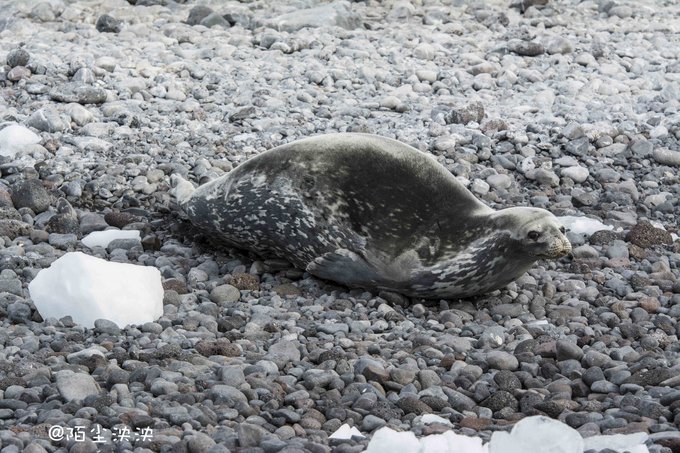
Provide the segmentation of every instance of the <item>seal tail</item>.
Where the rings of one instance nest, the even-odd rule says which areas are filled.
[[[194,191],[196,190],[192,184],[181,176],[177,174],[173,174],[171,177],[171,182],[172,188],[169,193],[174,197],[179,206],[183,206],[191,197]]]

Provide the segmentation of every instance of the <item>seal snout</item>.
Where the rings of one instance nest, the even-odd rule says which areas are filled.
[[[559,238],[562,243],[562,247],[558,256],[559,257],[565,256],[571,254],[572,250],[572,246],[569,240],[564,236],[560,237],[562,238]]]
[[[571,242],[563,235],[559,235],[561,236],[556,237],[551,247],[548,251],[546,255],[550,258],[559,258],[570,254],[572,250]]]

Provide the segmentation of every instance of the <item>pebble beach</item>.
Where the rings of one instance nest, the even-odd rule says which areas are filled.
[[[670,0],[546,0],[278,1],[66,0],[34,1],[0,0],[0,452],[23,452],[360,453],[380,428],[411,433],[420,439],[449,432],[487,441],[525,418],[540,415],[556,420],[585,439],[601,435],[646,435],[642,441],[650,453],[680,452],[680,72],[680,4]],[[464,300],[421,300],[342,287],[313,277],[280,259],[263,258],[217,244],[190,224],[169,193],[173,173],[200,185],[223,175],[254,155],[297,139],[332,132],[363,132],[394,138],[432,155],[489,207],[533,206],[546,209],[565,221],[573,255],[554,261],[543,261],[502,290]],[[123,327],[103,318],[86,327],[69,318],[41,317],[27,285],[65,253],[76,251],[109,261],[157,268],[163,283],[163,314],[153,321]],[[87,234],[113,228],[141,232],[106,244],[88,245]],[[356,428],[360,436],[333,436],[345,425]]]

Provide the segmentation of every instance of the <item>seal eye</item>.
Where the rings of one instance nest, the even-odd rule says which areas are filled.
[[[530,231],[528,234],[528,238],[532,240],[536,240],[539,238],[540,234],[539,232],[535,231]]]
[[[565,234],[566,232],[566,230],[564,226],[561,226],[559,230],[561,233]]]

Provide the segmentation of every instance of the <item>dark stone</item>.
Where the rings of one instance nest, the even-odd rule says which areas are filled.
[[[110,225],[121,229],[128,224],[141,221],[140,217],[134,215],[126,212],[112,211],[105,214],[105,221]]]
[[[508,50],[519,55],[524,56],[531,56],[531,57],[540,55],[544,53],[545,49],[543,45],[537,42],[524,41],[518,40],[511,40],[508,44]]]
[[[229,122],[236,122],[247,118],[253,116],[256,112],[255,107],[251,106],[247,106],[249,107],[244,107],[232,113],[228,117]]]
[[[658,386],[662,382],[675,376],[674,372],[667,368],[662,368],[658,368],[636,372],[625,381],[625,383],[630,383],[645,386]]]
[[[182,347],[178,344],[174,343],[165,345],[153,352],[153,358],[160,360],[171,358],[176,358],[180,356],[182,352]]]
[[[162,282],[162,286],[165,291],[172,290],[177,292],[177,294],[187,294],[188,289],[185,283],[175,278],[169,278]]]
[[[484,105],[480,102],[473,102],[464,106],[451,109],[450,113],[446,116],[445,120],[447,124],[467,124],[471,122],[475,122],[480,123],[483,119],[485,115]]]
[[[385,420],[389,420],[394,418],[399,419],[404,415],[404,411],[387,400],[379,400],[374,406],[371,411],[371,414]]]
[[[659,228],[655,228],[650,222],[642,220],[632,228],[626,236],[626,241],[643,248],[650,248],[659,245],[669,245],[673,243],[671,235],[669,232]]]
[[[590,143],[587,137],[581,137],[576,139],[572,140],[565,145],[565,151],[569,154],[577,156],[583,156],[587,155],[590,147]]]
[[[582,375],[582,379],[585,384],[589,386],[598,381],[605,380],[605,377],[603,371],[600,367],[589,367]]]
[[[425,413],[431,413],[432,409],[428,405],[421,401],[414,395],[406,395],[398,400],[397,405],[399,408],[403,410],[406,415],[412,413],[418,415]]]
[[[30,54],[25,50],[21,48],[17,48],[19,49],[14,49],[10,51],[7,55],[6,61],[8,66],[12,68],[19,66],[27,66],[30,59]]]
[[[520,1],[513,2],[510,7],[519,9],[520,12],[523,13],[531,7],[534,6],[544,6],[548,4],[548,0],[518,0]]]
[[[229,357],[237,357],[241,355],[241,351],[239,347],[224,339],[220,339],[216,340],[203,340],[198,342],[195,346],[196,351],[200,354],[206,357],[218,355]]]
[[[259,279],[256,275],[244,273],[234,273],[230,279],[226,277],[225,282],[233,286],[239,290],[255,291],[259,290]]]
[[[491,409],[494,413],[506,407],[510,407],[513,411],[517,411],[519,404],[516,398],[510,393],[504,390],[499,390],[484,400],[480,405]]]
[[[51,233],[68,234],[80,234],[80,226],[76,211],[72,207],[66,199],[60,198],[57,202],[56,206],[57,210],[57,214],[50,218],[46,226],[46,230]]]
[[[37,214],[47,210],[51,202],[51,196],[44,187],[41,181],[36,179],[30,179],[17,182],[11,186],[12,198],[15,208],[19,209],[25,207],[30,209]]]
[[[601,230],[595,232],[589,237],[588,242],[592,245],[606,245],[616,240],[621,239],[621,234],[608,230]]]
[[[428,405],[433,411],[437,412],[441,412],[445,408],[450,407],[450,405],[447,401],[435,396],[423,396],[420,400],[424,403]]]
[[[99,32],[116,33],[120,32],[122,28],[122,21],[119,20],[107,14],[102,14],[97,20],[96,24],[96,28]]]
[[[494,375],[494,381],[498,386],[500,390],[504,390],[513,393],[515,390],[523,388],[520,380],[512,371],[506,370],[501,370]]]
[[[560,340],[555,343],[556,349],[556,359],[560,361],[572,359],[579,360],[583,357],[583,352],[579,346],[575,343],[570,342],[565,340]]]
[[[559,416],[565,409],[564,405],[560,404],[555,401],[544,401],[535,405],[534,408],[544,413],[550,417],[557,419]]]
[[[186,21],[187,24],[192,26],[197,25],[204,19],[214,12],[212,9],[206,6],[199,5],[194,7],[190,10],[189,15]]]
[[[28,236],[32,232],[32,226],[19,220],[9,219],[0,219],[0,236],[6,236],[12,240],[20,236]]]
[[[383,384],[389,380],[389,373],[383,368],[377,365],[369,363],[363,368],[362,373],[368,381],[375,381]]]
[[[83,104],[100,104],[105,102],[107,97],[106,91],[102,88],[76,82],[68,82],[52,89],[49,94],[51,99],[56,101],[69,103],[73,102]]]

